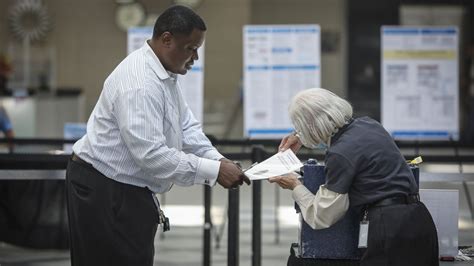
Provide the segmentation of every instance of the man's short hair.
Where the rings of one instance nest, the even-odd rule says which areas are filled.
[[[204,32],[207,28],[202,18],[192,10],[187,7],[179,5],[175,5],[165,10],[158,18],[155,23],[153,33],[153,38],[156,39],[160,37],[164,32],[169,32],[172,34],[181,34],[190,35],[195,28]]]

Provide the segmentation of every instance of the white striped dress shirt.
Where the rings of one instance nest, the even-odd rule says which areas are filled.
[[[147,187],[155,193],[163,193],[169,190],[173,184],[184,186],[198,184],[215,185],[220,165],[219,159],[224,158],[211,144],[202,131],[201,125],[195,118],[183,98],[177,79],[177,75],[167,72],[149,45],[145,43],[143,47],[127,56],[106,79],[99,99],[88,121],[86,135],[75,143],[72,151],[82,159],[92,164],[102,174],[116,181],[142,187]]]

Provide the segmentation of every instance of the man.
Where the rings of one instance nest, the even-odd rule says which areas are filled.
[[[147,41],[142,48],[132,53],[121,62],[105,81],[103,90],[87,124],[87,134],[73,146],[74,153],[68,165],[67,176],[68,211],[70,227],[72,265],[153,265],[154,248],[153,244],[158,222],[162,221],[155,193],[166,193],[173,185],[190,186],[196,184],[214,185],[216,181],[225,188],[230,188],[249,181],[238,166],[225,158],[211,145],[182,97],[177,79],[177,74],[186,74],[198,57],[197,51],[204,41],[206,28],[202,19],[190,9],[182,6],[173,6],[162,13],[155,23],[152,39]]]
[[[8,115],[7,112],[4,107],[0,105],[0,131],[4,134],[4,138],[8,139],[12,139],[14,138],[14,134],[12,124]],[[8,143],[8,148],[10,153],[13,152],[13,143]]]
[[[3,132],[5,138],[14,138],[14,136],[12,124],[8,115],[7,112],[4,107],[0,105],[0,131]]]

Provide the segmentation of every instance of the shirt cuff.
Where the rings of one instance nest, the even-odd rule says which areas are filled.
[[[206,151],[202,157],[209,159],[218,161],[223,158],[226,158],[215,149],[211,149],[207,151]]]
[[[203,158],[199,158],[198,167],[195,179],[194,184],[202,184],[207,185],[213,187],[217,179],[221,162],[219,161],[208,159]]]
[[[308,208],[312,203],[313,199],[315,195],[308,190],[304,185],[300,184],[295,187],[292,192],[292,196],[295,202],[299,205],[305,208]]]

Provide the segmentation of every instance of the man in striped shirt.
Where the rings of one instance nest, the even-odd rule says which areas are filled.
[[[216,181],[226,189],[250,182],[237,165],[226,159],[214,148],[202,131],[201,125],[194,117],[182,96],[176,74],[184,75],[198,58],[197,50],[204,42],[206,27],[202,19],[190,9],[182,6],[173,6],[162,13],[155,23],[153,35],[142,47],[125,58],[106,79],[99,99],[87,123],[87,134],[73,146],[74,153],[68,166],[66,179],[70,230],[72,265],[153,265],[154,248],[153,244],[158,222],[163,222],[155,194],[168,192],[173,185],[188,186],[199,184],[213,186]]]

